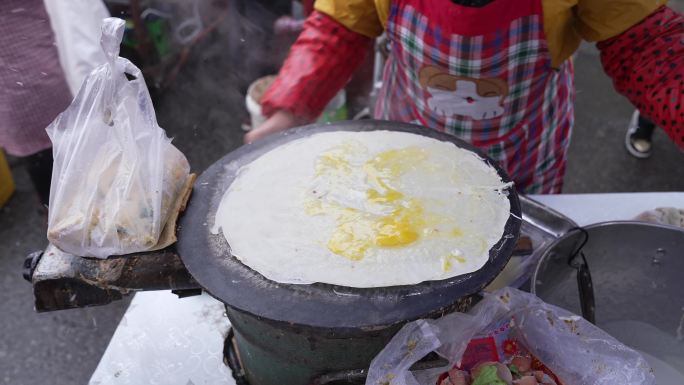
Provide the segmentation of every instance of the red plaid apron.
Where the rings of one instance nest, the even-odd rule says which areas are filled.
[[[557,193],[561,190],[573,116],[573,65],[569,60],[558,69],[553,69],[544,34],[541,0],[496,0],[481,8],[460,6],[448,0],[393,0],[387,28],[392,50],[383,74],[384,87],[380,93],[376,107],[376,118],[416,123],[455,135],[482,149],[505,168],[515,181],[519,190],[528,193]]]

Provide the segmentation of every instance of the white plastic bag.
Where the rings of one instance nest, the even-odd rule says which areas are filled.
[[[47,129],[53,145],[54,161],[49,211],[48,239],[61,250],[77,255],[102,258],[165,247],[160,242],[160,235],[169,217],[173,215],[189,178],[189,165],[184,155],[173,146],[163,130],[157,124],[152,104],[141,71],[129,61],[118,56],[124,29],[124,21],[117,18],[108,18],[103,20],[101,45],[108,62],[97,68],[87,77],[73,102]]]
[[[558,385],[655,385],[655,378],[648,364],[640,354],[622,344],[586,320],[567,311],[545,303],[534,295],[510,288],[505,288],[489,294],[468,313],[454,313],[436,320],[418,320],[405,325],[378,356],[371,363],[366,385],[439,385],[446,371],[455,367],[467,367],[466,359],[472,364],[483,360],[504,362],[510,346],[512,356],[519,349],[524,349],[535,358],[537,363],[557,377]],[[412,372],[408,368],[432,351],[449,360],[449,367]]]

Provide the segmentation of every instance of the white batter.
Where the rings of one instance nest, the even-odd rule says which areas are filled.
[[[414,134],[387,131],[355,132],[339,132],[317,134],[290,142],[270,151],[241,169],[223,198],[216,215],[215,224],[220,227],[235,256],[245,264],[271,280],[284,283],[307,284],[318,282],[361,288],[416,284],[424,281],[444,279],[479,270],[489,258],[489,250],[503,235],[510,208],[503,183],[496,171],[475,154],[449,143]]]

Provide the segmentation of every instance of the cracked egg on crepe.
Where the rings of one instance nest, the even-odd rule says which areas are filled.
[[[360,288],[409,285],[432,280],[440,280],[476,271],[488,261],[490,248],[502,237],[510,209],[504,183],[495,170],[474,153],[450,143],[415,134],[388,131],[350,132],[337,131],[316,134],[289,142],[268,152],[242,168],[221,201],[215,222],[222,231],[235,257],[267,278],[280,283],[308,284],[318,282]]]

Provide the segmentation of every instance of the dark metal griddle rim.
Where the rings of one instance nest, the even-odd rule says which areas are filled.
[[[450,307],[460,298],[479,292],[502,271],[509,259],[520,231],[521,221],[520,203],[514,187],[507,190],[511,214],[505,226],[504,235],[490,251],[489,262],[478,271],[444,280],[424,282],[417,285],[362,289],[321,284],[303,285],[281,284],[269,280],[244,265],[231,255],[225,238],[220,234],[211,234],[215,212],[224,193],[236,175],[237,170],[272,149],[287,142],[322,132],[387,130],[412,133],[454,143],[459,147],[475,152],[495,168],[505,183],[511,180],[501,167],[473,146],[452,136],[419,126],[397,122],[367,121],[342,122],[334,124],[304,126],[279,134],[253,144],[243,146],[225,156],[210,167],[198,178],[187,209],[179,223],[178,251],[184,263],[197,282],[210,294],[232,307],[256,316],[287,323],[314,327],[360,329],[391,325],[425,316]],[[218,256],[216,244],[225,251]]]

